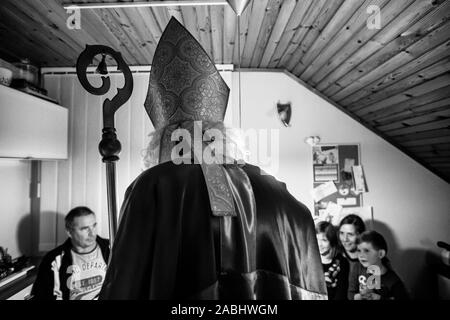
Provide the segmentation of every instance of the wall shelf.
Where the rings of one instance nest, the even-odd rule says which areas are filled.
[[[0,158],[14,158],[27,159],[48,160],[67,159],[68,155],[68,110],[59,105],[12,88],[0,85]]]

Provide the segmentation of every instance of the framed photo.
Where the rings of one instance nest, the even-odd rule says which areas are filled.
[[[339,151],[337,145],[331,146],[313,146],[313,162],[314,182],[326,182],[330,181],[339,182]]]
[[[313,167],[313,190],[320,190],[331,183],[333,183],[335,187],[332,192],[323,193],[323,197],[316,196],[314,199],[315,204],[314,209],[314,218],[325,217],[334,217],[333,222],[337,221],[341,215],[340,212],[346,212],[351,208],[359,208],[363,206],[362,199],[362,194],[366,189],[361,188],[361,175],[355,173],[359,172],[357,169],[361,167],[360,154],[360,149],[358,144],[331,144],[329,145],[320,145],[312,147]],[[331,191],[331,188],[326,189]]]

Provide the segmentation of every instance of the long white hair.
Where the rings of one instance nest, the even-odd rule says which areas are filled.
[[[237,161],[240,163],[245,162],[248,158],[250,153],[249,152],[245,145],[245,140],[241,129],[226,127],[223,122],[217,122],[201,121],[202,131],[202,137],[197,137],[193,136],[194,131],[193,128],[193,121],[185,121],[180,128],[188,130],[195,139],[201,139],[201,141],[208,140],[207,133],[212,129],[220,131],[223,141],[223,150],[224,154],[219,154],[219,156],[223,156],[228,160],[232,159]],[[166,134],[167,127],[165,127],[154,131],[149,134],[149,142],[147,147],[144,151],[143,162],[144,169],[148,169],[157,165],[162,162],[167,161],[167,160],[161,158],[161,143],[163,139],[163,135]]]

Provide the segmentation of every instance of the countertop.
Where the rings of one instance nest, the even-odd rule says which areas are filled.
[[[36,278],[39,264],[42,258],[31,258],[31,265],[34,265],[35,267],[27,272],[26,275],[12,281],[5,285],[0,288],[0,300],[5,300],[32,284],[33,284]]]

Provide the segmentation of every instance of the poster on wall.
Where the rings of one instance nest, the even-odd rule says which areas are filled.
[[[339,164],[338,159],[339,155],[337,146],[313,146],[313,164],[314,182],[318,183],[332,181],[339,182]]]
[[[362,194],[367,191],[367,186],[360,161],[360,152],[358,144],[334,145],[322,145],[314,146],[312,150],[313,162],[313,177],[314,177],[312,194],[314,201],[314,219],[316,222],[326,220],[338,225],[343,217],[351,212],[361,213],[361,218],[366,219],[371,219],[372,213],[371,207],[363,207]]]

